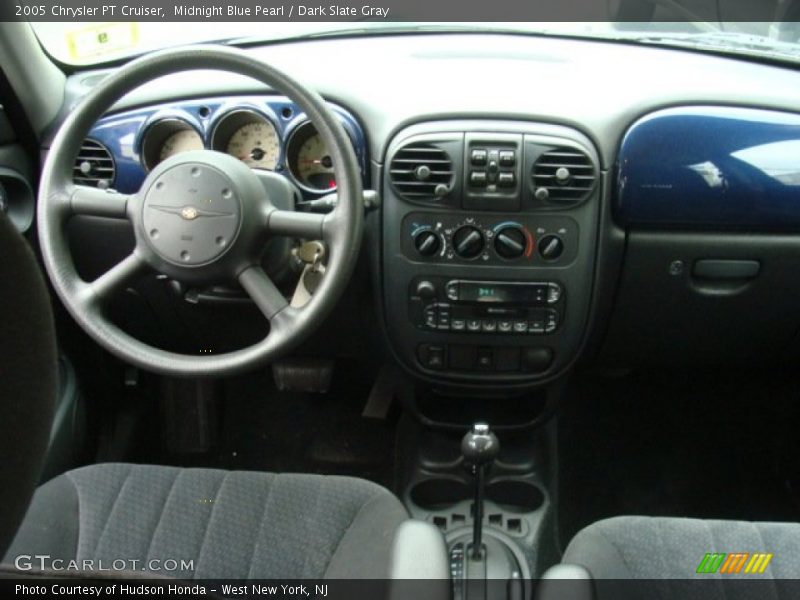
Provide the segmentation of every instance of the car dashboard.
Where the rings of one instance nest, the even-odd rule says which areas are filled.
[[[379,192],[380,208],[368,214],[365,253],[382,337],[394,358],[419,380],[462,387],[531,387],[550,382],[578,364],[629,366],[644,363],[742,362],[791,360],[799,321],[800,278],[791,276],[800,261],[800,153],[799,74],[787,68],[686,51],[605,42],[513,35],[440,34],[371,36],[272,44],[247,51],[313,87],[327,100],[353,142],[365,186]],[[311,210],[309,202],[335,190],[330,165],[311,125],[291,101],[236,75],[192,71],[162,78],[128,95],[94,127],[75,165],[75,181],[133,192],[156,163],[182,149],[206,148],[234,154],[250,166],[283,172],[298,187],[297,210]],[[79,99],[103,73],[77,73],[69,80],[67,106]],[[336,57],[322,69],[320,56]]]

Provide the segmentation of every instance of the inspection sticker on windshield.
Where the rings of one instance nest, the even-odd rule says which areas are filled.
[[[763,574],[773,557],[773,553],[706,553],[697,568],[697,574]]]
[[[71,59],[81,61],[91,57],[96,57],[128,50],[135,48],[139,41],[139,32],[137,23],[107,23],[66,32],[66,41]]]

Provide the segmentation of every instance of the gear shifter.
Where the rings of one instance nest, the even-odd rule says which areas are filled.
[[[483,547],[482,538],[484,492],[486,475],[498,454],[500,447],[498,439],[486,423],[476,423],[464,437],[461,444],[461,452],[465,464],[474,477],[475,486],[474,491],[474,517],[473,536],[471,548],[471,558],[476,561],[481,560]]]

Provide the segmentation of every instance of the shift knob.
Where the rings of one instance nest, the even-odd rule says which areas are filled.
[[[476,423],[473,427],[471,431],[466,434],[462,440],[461,447],[461,452],[465,462],[470,465],[477,467],[481,467],[493,463],[498,454],[500,447],[498,439],[486,423]]]

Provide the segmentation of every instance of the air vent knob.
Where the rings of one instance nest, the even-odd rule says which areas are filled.
[[[417,181],[427,181],[431,176],[431,170],[429,166],[425,165],[420,165],[415,169],[414,176]]]
[[[453,235],[453,245],[456,253],[460,258],[471,259],[477,257],[485,249],[485,242],[483,234],[479,228],[470,225],[466,225],[459,228]]]
[[[564,184],[568,182],[571,176],[569,169],[565,167],[561,167],[556,170],[555,175],[556,181],[561,184]]]
[[[425,257],[431,257],[438,253],[441,247],[441,242],[439,236],[432,231],[428,230],[424,230],[416,235],[414,238],[414,245],[419,254]]]
[[[515,259],[523,256],[527,243],[524,232],[518,227],[505,227],[498,232],[495,238],[494,244],[496,252],[505,259]]]

